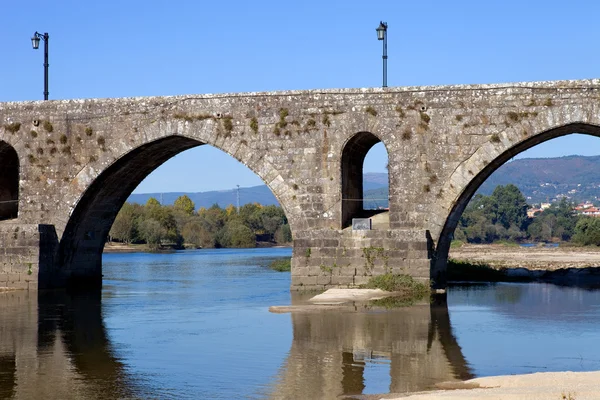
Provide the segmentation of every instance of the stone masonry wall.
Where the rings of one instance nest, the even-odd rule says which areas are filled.
[[[521,151],[551,138],[571,133],[587,133],[600,136],[600,80],[486,85],[326,90],[165,97],[0,103],[0,141],[16,150],[19,163],[19,197],[18,218],[0,222],[2,232],[10,232],[10,223],[53,226],[57,242],[54,253],[43,257],[55,264],[47,270],[60,272],[66,278],[94,274],[96,281],[100,278],[101,245],[120,206],[136,185],[155,167],[178,152],[204,143],[225,151],[251,169],[269,186],[286,212],[294,236],[293,287],[359,284],[367,275],[390,269],[442,284],[450,236],[466,204],[480,183],[504,162]],[[383,142],[389,155],[389,229],[364,233],[342,231],[346,205],[342,177],[356,177],[347,168],[361,162],[365,149],[373,144],[373,138]],[[0,243],[6,256],[20,247],[6,234]],[[21,262],[11,257],[5,265],[17,265]]]
[[[39,265],[39,252],[40,236],[37,225],[33,224],[5,224],[0,226],[0,243],[2,243],[0,250],[0,288],[27,289],[37,289],[37,285]]]
[[[366,283],[370,277],[386,273],[407,274],[424,281],[429,281],[430,261],[428,257],[427,242],[418,231],[412,233],[399,230],[372,231],[332,230],[303,231],[301,237],[296,236],[294,241],[292,273],[292,289],[301,290],[305,288],[323,289],[332,286],[353,286]]]

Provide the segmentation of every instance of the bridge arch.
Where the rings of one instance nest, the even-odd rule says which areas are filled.
[[[492,152],[488,146],[482,146],[472,156],[456,169],[450,178],[446,190],[451,190],[453,183],[465,178],[465,171],[473,177],[464,187],[453,203],[447,216],[437,242],[435,257],[432,261],[431,279],[438,285],[445,285],[446,280],[445,273],[450,245],[454,231],[468,203],[479,187],[502,165],[518,154],[546,141],[559,137],[577,133],[600,137],[600,125],[580,122],[576,122],[550,128],[527,138],[503,150]],[[478,152],[485,152],[489,155],[493,154],[495,158],[481,167]],[[499,141],[503,143],[510,143],[510,139],[500,137]]]
[[[19,189],[19,183],[20,165],[18,155],[16,151],[11,145],[4,141],[0,141],[0,220],[14,219],[18,217]]]
[[[55,266],[60,269],[56,282],[44,282],[42,286],[62,286],[62,281],[68,285],[74,283],[95,286],[102,285],[101,265],[103,248],[110,229],[120,209],[134,189],[153,171],[172,157],[184,151],[201,145],[210,144],[195,138],[174,134],[146,143],[134,148],[117,159],[93,178],[85,190],[76,201],[60,238],[56,255]],[[290,208],[272,187],[267,183],[286,213]],[[96,165],[89,165],[79,174],[85,176],[94,175]],[[296,224],[294,219],[288,217],[288,222],[293,233]],[[249,167],[254,172],[264,181],[264,177],[254,169]],[[214,145],[212,146],[221,150],[230,153]]]
[[[387,152],[387,147],[381,138],[375,134],[367,131],[361,131],[352,136],[343,144],[340,169],[341,173],[341,204],[342,208],[341,215],[341,225],[342,229],[352,224],[352,218],[366,216],[364,208],[363,195],[364,190],[363,183],[363,167],[365,158],[367,154],[376,144],[382,142]],[[388,188],[389,186],[389,176],[388,178]]]

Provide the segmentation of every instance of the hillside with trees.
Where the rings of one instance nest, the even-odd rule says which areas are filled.
[[[533,218],[528,218],[527,213],[528,206],[524,196],[515,185],[510,184],[505,186],[497,186],[490,196],[479,194],[475,195],[465,210],[454,233],[455,240],[471,243],[493,243],[498,241],[527,242],[571,241],[576,244],[585,245],[600,245],[600,218],[596,218],[576,215],[573,210],[574,204],[563,198],[538,214]]]
[[[567,156],[556,158],[537,158],[512,160],[503,165],[484,182],[479,189],[479,194],[490,195],[498,185],[514,184],[520,189],[530,203],[548,202],[565,197],[574,202],[580,202],[585,200],[594,201],[600,199],[600,177],[597,173],[600,169],[600,156]]]

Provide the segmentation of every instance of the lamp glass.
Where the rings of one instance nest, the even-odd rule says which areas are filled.
[[[39,47],[40,38],[36,36],[35,36],[31,38],[32,44],[33,49],[38,49]]]
[[[378,28],[376,29],[377,33],[378,40],[382,40],[384,39],[385,31],[386,30],[383,24],[380,24]]]

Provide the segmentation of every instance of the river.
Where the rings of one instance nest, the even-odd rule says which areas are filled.
[[[388,310],[374,306],[346,307],[336,311],[275,314],[268,312],[268,306],[294,304],[304,299],[289,292],[289,273],[273,272],[265,266],[273,259],[291,255],[291,249],[218,250],[181,251],[169,254],[104,254],[102,293],[26,292],[0,293],[0,399],[106,399],[110,398],[205,399],[336,399],[361,394],[427,390],[439,382],[491,375],[570,370],[577,371],[600,370],[600,290],[542,284],[503,284],[449,287],[447,301]]]

